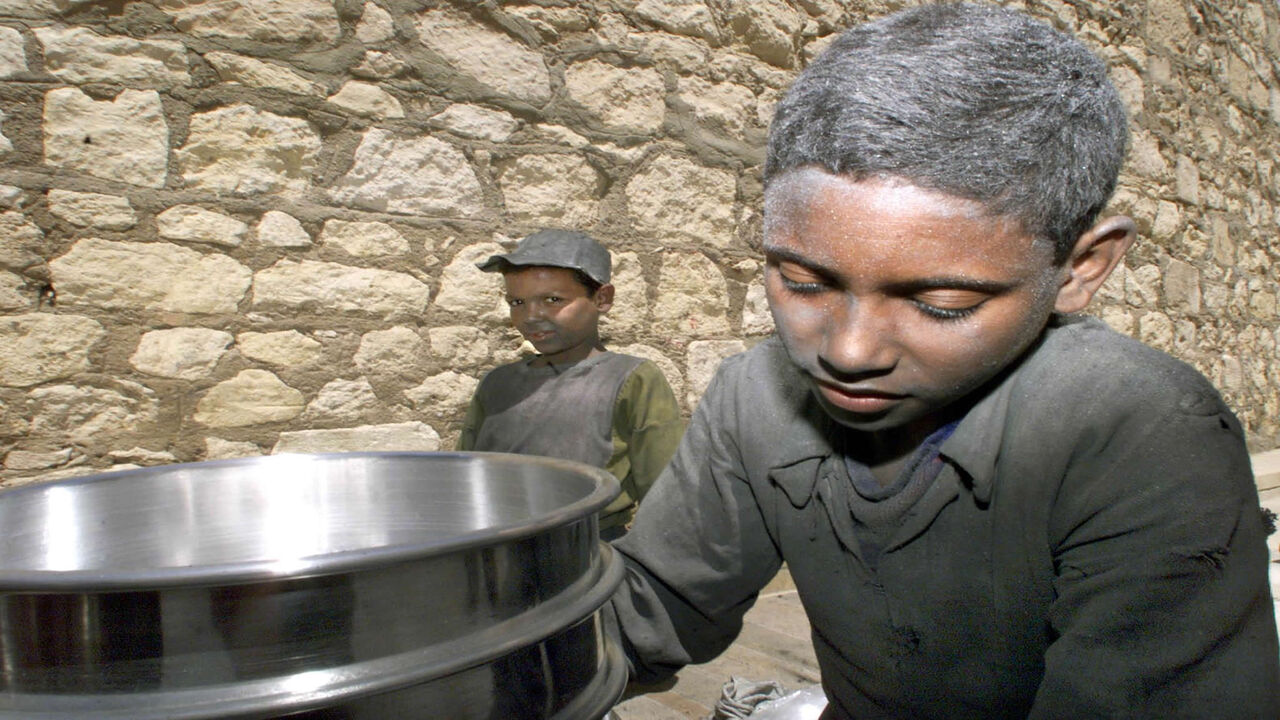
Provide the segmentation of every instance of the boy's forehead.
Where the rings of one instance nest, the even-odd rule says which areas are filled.
[[[787,171],[769,183],[764,192],[766,220],[805,210],[814,205],[837,206],[858,203],[862,212],[877,215],[892,216],[905,212],[925,212],[943,218],[971,220],[995,217],[978,201],[921,186],[909,179],[885,174],[863,177],[835,174],[820,168],[804,167]],[[868,204],[865,196],[849,196],[849,187],[863,184],[872,184],[899,189],[893,196],[892,204]]]
[[[915,185],[908,180],[891,176],[875,176],[861,179],[814,168],[801,168],[779,175],[765,190],[764,241],[767,250],[784,250],[820,263],[830,255],[843,255],[869,237],[891,239],[901,253],[941,253],[953,257],[999,249],[1036,265],[1051,261],[1052,247],[1046,242],[1037,242],[1015,217],[993,214],[977,201]]]
[[[508,292],[539,292],[551,289],[561,290],[576,287],[584,289],[574,270],[560,267],[540,266],[514,266],[502,273],[504,286]]]

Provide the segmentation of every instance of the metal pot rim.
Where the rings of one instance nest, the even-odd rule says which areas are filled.
[[[145,589],[152,590],[193,585],[217,585],[287,580],[367,570],[412,560],[419,560],[528,537],[567,523],[587,519],[608,505],[621,489],[618,480],[607,471],[578,462],[547,457],[499,453],[469,452],[398,452],[306,453],[310,458],[354,458],[473,457],[499,463],[534,464],[596,479],[595,489],[578,500],[527,520],[455,535],[446,540],[340,551],[289,560],[258,560],[133,570],[21,570],[0,568],[0,592],[54,592],[87,593]],[[46,492],[50,487],[71,487],[103,482],[125,482],[173,471],[177,464],[96,474],[0,490],[0,502],[17,495]],[[229,467],[289,462],[297,453],[179,464],[185,466]]]

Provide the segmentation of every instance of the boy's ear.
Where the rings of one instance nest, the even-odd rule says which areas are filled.
[[[1054,308],[1056,312],[1063,314],[1077,313],[1084,309],[1123,257],[1136,238],[1136,225],[1131,218],[1124,216],[1112,216],[1101,221],[1081,235],[1063,268],[1063,273]]]
[[[611,308],[614,299],[615,289],[613,285],[609,284],[604,284],[597,289],[593,299],[598,311],[602,313],[606,312]]]

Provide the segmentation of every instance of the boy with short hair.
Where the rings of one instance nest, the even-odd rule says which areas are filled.
[[[1018,12],[975,5],[925,5],[849,30],[800,75],[776,110],[765,168],[765,284],[779,336],[724,362],[696,411],[680,448],[639,512],[630,535],[616,543],[629,573],[613,602],[635,677],[645,681],[715,656],[732,641],[757,593],[786,561],[809,618],[831,719],[1280,718],[1280,654],[1267,578],[1266,532],[1239,423],[1206,380],[1187,365],[1079,315],[1130,246],[1136,229],[1128,217],[1097,218],[1115,187],[1127,136],[1124,110],[1102,64],[1078,42]]]
[[[651,360],[607,351],[600,339],[598,318],[612,307],[614,295],[609,251],[581,232],[547,229],[524,238],[512,253],[493,255],[477,267],[488,272],[502,272],[513,325],[538,352],[536,356],[495,368],[482,379],[469,406],[457,449],[532,454],[580,461],[608,470],[621,480],[622,492],[600,515],[600,535],[606,539],[620,538],[641,499],[674,452],[684,428],[676,398],[660,369]]]

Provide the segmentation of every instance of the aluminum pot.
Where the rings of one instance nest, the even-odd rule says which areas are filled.
[[[330,455],[288,455],[168,466],[27,485],[0,494],[0,718],[457,718],[601,718],[621,695],[627,673],[618,645],[601,620],[602,607],[622,578],[621,563],[599,539],[596,515],[618,492],[617,480],[599,468],[546,458],[484,453],[357,453]]]

